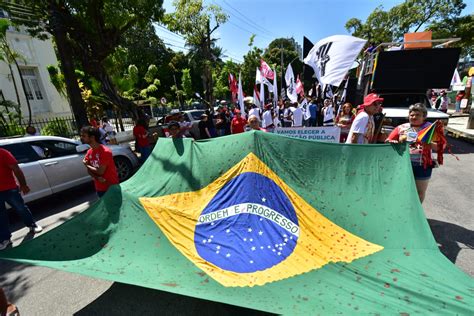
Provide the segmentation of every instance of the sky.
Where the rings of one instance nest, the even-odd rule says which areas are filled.
[[[264,49],[274,39],[282,37],[286,38],[293,37],[302,47],[304,35],[314,43],[328,36],[344,34],[349,34],[344,26],[347,21],[354,17],[364,21],[377,6],[382,5],[385,11],[404,1],[388,0],[383,1],[371,0],[316,0],[312,1],[302,0],[253,0],[204,0],[205,4],[218,4],[229,17],[228,21],[217,29],[214,35],[218,40],[217,45],[223,48],[224,60],[231,59],[239,63],[243,61],[243,56],[251,49],[248,45],[251,34],[256,34],[254,46]],[[160,27],[156,27],[157,33],[172,50],[183,50],[184,40],[180,37]],[[467,5],[462,14],[467,14],[474,11],[474,0],[464,0]],[[173,12],[172,0],[164,0],[163,6],[168,14]]]

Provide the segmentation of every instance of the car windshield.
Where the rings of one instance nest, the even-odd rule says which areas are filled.
[[[385,108],[398,107],[407,108],[413,104],[418,103],[422,103],[429,108],[432,106],[428,102],[426,96],[422,94],[381,94],[380,96],[384,99],[382,107]]]
[[[192,111],[191,113],[190,111],[191,117],[192,115],[193,120],[199,120],[201,119],[201,115],[205,113],[205,111]]]

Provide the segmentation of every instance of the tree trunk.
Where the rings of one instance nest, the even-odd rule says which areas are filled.
[[[50,3],[51,33],[54,36],[61,64],[61,70],[64,75],[66,86],[66,88],[73,114],[75,118],[76,124],[78,131],[84,126],[89,125],[84,102],[80,91],[75,73],[75,68],[73,63],[72,50],[68,41],[66,32],[60,21],[60,16],[55,7],[54,3]]]
[[[19,119],[19,124],[23,123],[22,122],[21,108],[21,104],[19,94],[18,89],[13,71],[10,63],[8,63],[8,67],[9,67],[10,74],[12,78],[13,83],[16,96],[18,106],[19,106],[20,111],[18,121]]]

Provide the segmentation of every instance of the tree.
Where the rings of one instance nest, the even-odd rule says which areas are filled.
[[[181,82],[184,94],[184,96],[188,98],[192,98],[194,93],[192,85],[192,81],[190,73],[190,69],[186,68],[187,69],[183,69],[182,73]]]
[[[252,95],[255,83],[256,68],[260,66],[260,61],[263,55],[263,50],[254,46],[244,57],[244,61],[241,67],[241,76],[243,92],[248,95]]]
[[[240,65],[228,59],[222,67],[215,68],[216,73],[215,75],[216,79],[215,92],[216,97],[223,99],[230,99],[231,95],[230,95],[228,79],[231,72],[237,79],[240,69]]]
[[[228,16],[216,5],[203,6],[203,0],[174,0],[175,12],[170,14],[165,15],[164,20],[170,30],[182,34],[185,40],[186,44],[191,50],[195,62],[202,70],[202,80],[205,96],[208,102],[212,102],[213,94],[212,63],[216,61],[218,56],[213,55],[216,39],[211,36],[219,27],[223,23],[227,22]]]
[[[354,36],[366,39],[370,42],[378,43],[387,42],[398,41],[402,39],[404,34],[408,32],[416,32],[428,28],[430,24],[444,23],[444,21],[458,17],[466,6],[462,0],[406,0],[406,1],[394,7],[387,11],[383,10],[383,6],[379,6],[370,14],[364,23],[360,19],[354,18],[347,21],[345,25],[346,29]]]
[[[123,34],[135,25],[145,25],[151,21],[159,21],[163,14],[162,1],[150,0],[135,1],[121,0],[50,0],[46,1],[40,0],[21,0],[16,3],[19,3],[33,13],[34,18],[25,19],[20,16],[17,20],[27,25],[33,34],[44,35],[44,30],[54,35],[68,87],[68,95],[71,91],[68,86],[77,86],[73,79],[74,66],[70,64],[72,55],[79,60],[84,71],[89,75],[97,79],[101,84],[102,91],[107,98],[122,109],[130,109],[132,104],[118,94],[111,78],[107,72],[105,65],[105,60],[114,53],[122,38]],[[16,15],[16,10],[9,10]]]
[[[299,58],[299,54],[295,47],[296,47],[294,38],[279,38],[272,41],[265,50],[263,57],[266,62],[274,69],[276,69],[277,75],[279,79],[279,84],[282,85],[282,78],[284,74],[289,63],[291,63],[293,70],[295,73],[295,79],[297,74],[302,74],[303,67],[303,63]],[[283,58],[283,70],[281,67],[281,62]],[[304,78],[308,80],[311,78]]]
[[[0,19],[0,60],[4,61],[8,65],[10,73],[12,77],[13,82],[16,95],[18,107],[21,109],[21,105],[18,90],[16,83],[15,77],[12,69],[11,64],[15,65],[17,70],[20,77],[20,80],[24,94],[27,105],[28,113],[28,125],[31,125],[32,119],[32,113],[30,103],[26,91],[25,85],[22,76],[21,70],[17,60],[19,59],[26,60],[12,49],[9,44],[6,37],[6,32],[10,24],[8,20],[4,19]],[[19,120],[21,120],[21,115],[20,116]],[[21,112],[17,113],[21,114]]]
[[[474,14],[463,16],[448,19],[442,22],[436,22],[432,24],[428,27],[433,33],[433,38],[441,38],[460,37],[461,40],[452,44],[452,46],[461,47],[463,56],[474,55]]]

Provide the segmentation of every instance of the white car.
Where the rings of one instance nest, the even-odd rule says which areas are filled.
[[[92,180],[82,162],[84,156],[89,146],[75,140],[60,137],[50,136],[33,136],[29,137],[24,137],[0,139],[0,147],[10,151],[17,160],[19,165],[25,176],[27,183],[31,190],[24,198],[25,202],[33,201],[76,186],[92,181]],[[134,170],[139,164],[138,159],[128,146],[116,145],[108,146],[112,151],[120,181],[124,181],[131,176]]]

